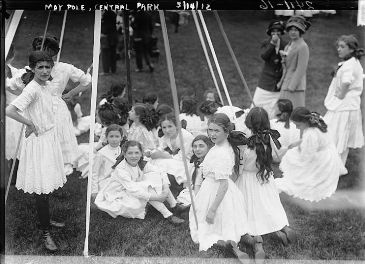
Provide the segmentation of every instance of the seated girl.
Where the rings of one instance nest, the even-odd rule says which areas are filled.
[[[169,182],[166,174],[161,173],[157,168],[143,160],[143,152],[142,145],[136,141],[127,141],[122,148],[122,153],[124,158],[115,168],[107,182],[97,195],[95,201],[96,206],[101,210],[106,212],[113,217],[122,216],[128,218],[135,218],[144,219],[146,212],[146,204],[149,203],[157,210],[172,224],[180,224],[185,221],[173,215],[173,213],[167,209],[163,202],[167,201],[172,209],[176,207],[176,202],[169,188]]]
[[[207,124],[205,118],[201,119],[197,114],[197,102],[194,98],[186,96],[183,96],[180,103],[180,109],[181,113],[179,117],[182,123],[184,119],[186,123],[185,129],[189,132],[194,136],[201,135],[207,135],[206,128],[207,130]]]

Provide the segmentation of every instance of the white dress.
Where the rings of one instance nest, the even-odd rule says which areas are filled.
[[[51,75],[52,77],[51,86],[53,93],[57,96],[57,100],[55,104],[56,110],[56,128],[57,132],[61,145],[65,164],[72,164],[78,155],[77,150],[77,140],[74,131],[73,123],[71,117],[70,113],[65,102],[62,98],[62,94],[64,91],[69,80],[71,80],[74,82],[80,82],[80,85],[86,86],[91,82],[91,78],[90,74],[86,74],[81,70],[77,68],[70,64],[60,62],[56,63],[52,69]]]
[[[287,150],[289,145],[300,140],[300,130],[296,128],[295,124],[291,121],[289,123],[289,128],[285,128],[285,122],[277,121],[277,119],[274,119],[270,120],[270,125],[271,129],[277,130],[280,134],[280,136],[278,140],[281,144],[281,149],[276,149],[273,144],[272,149],[273,153],[272,156],[274,161],[276,162],[280,162],[283,156]]]
[[[361,96],[363,89],[363,69],[359,61],[353,57],[352,58],[339,64],[340,67],[337,72],[331,83],[326,97],[324,103],[328,111],[323,118],[328,126],[328,131],[332,136],[338,151],[340,154],[348,148],[361,148],[364,144],[364,138],[362,126],[362,118],[360,106],[361,104]],[[340,88],[343,83],[349,83],[350,85],[344,99],[339,99],[335,96],[336,90],[340,90]]]
[[[17,157],[15,157],[15,153],[19,138],[23,124],[13,119],[6,116],[6,128],[5,132],[6,138],[5,144],[6,146],[5,151],[6,159],[8,160],[16,158],[19,158],[21,152],[21,148],[23,139],[23,137],[20,138],[21,140],[20,145],[19,143],[19,148]],[[18,96],[13,94],[7,90],[5,90],[6,100],[6,105],[8,105]],[[8,65],[11,71],[12,76],[16,76],[20,72],[24,72],[15,68],[10,65]],[[6,77],[6,85],[12,89],[12,90],[16,90],[17,88],[12,86],[10,83],[10,79]]]
[[[173,155],[171,159],[153,159],[149,162],[157,167],[163,172],[173,175],[175,178],[177,183],[180,184],[186,182],[187,178],[186,176],[183,157],[181,149],[182,143],[181,143],[178,135],[175,142],[172,142],[171,139],[165,136],[159,139],[159,145],[158,150],[163,151],[168,147],[173,152],[179,149],[178,153]],[[193,154],[192,149],[192,142],[194,138],[193,135],[184,129],[181,129],[186,158],[185,162],[189,163],[190,159]]]
[[[271,174],[267,182],[262,183],[261,179],[258,180],[257,175],[258,169],[256,166],[256,158],[257,160],[256,150],[249,149],[246,145],[241,148],[241,163],[239,177],[235,183],[242,193],[244,198],[244,209],[247,215],[248,234],[255,236],[271,233],[280,230],[288,224],[288,220],[285,212],[280,200],[279,194],[274,182],[274,178]]]
[[[192,207],[190,208],[189,219],[190,230],[192,239],[195,243],[199,243],[199,250],[204,251],[210,248],[211,246],[219,241],[232,241],[239,242],[242,235],[247,233],[246,213],[244,209],[244,199],[241,192],[230,178],[234,164],[234,154],[232,149],[227,141],[219,146],[215,146],[209,151],[201,165],[203,175],[205,178],[198,193],[195,197],[195,204],[198,223],[198,228],[197,228]],[[226,179],[228,182],[228,189],[216,212],[213,224],[207,224],[206,219],[207,213],[215,199],[220,183],[219,179]]]
[[[198,135],[206,135],[207,137],[207,120],[205,119],[202,121],[200,117],[197,115],[188,115],[185,113],[181,113],[179,116],[180,121],[185,120],[187,124],[186,129],[189,132],[195,137]]]
[[[281,191],[298,198],[311,201],[318,201],[332,195],[335,191],[337,187],[339,176],[348,173],[345,168],[328,133],[323,133],[317,128],[312,127],[304,130],[300,146],[294,148],[287,151],[280,164],[280,168],[283,172],[283,177],[275,179],[276,187]]]
[[[112,173],[111,176],[106,183],[103,189],[101,189],[95,199],[95,203],[99,209],[106,212],[113,217],[122,216],[128,218],[134,218],[145,219],[145,207],[150,197],[149,188],[153,188],[157,193],[161,193],[163,185],[169,184],[167,176],[160,173],[155,167],[148,163],[147,163],[142,172],[138,166],[134,167],[130,166],[124,159]]]
[[[121,146],[112,147],[108,144],[100,150],[98,152],[95,157],[93,165],[92,189],[92,193],[96,193],[104,187],[107,180],[111,175],[112,171],[112,167],[116,162],[117,157],[121,154]]]
[[[63,186],[67,179],[64,171],[61,147],[56,133],[55,124],[55,114],[53,111],[52,102],[57,99],[52,95],[47,82],[46,86],[42,86],[33,80],[25,87],[23,91],[11,104],[23,112],[25,117],[31,120],[38,129],[38,137],[33,133],[27,138],[25,138],[20,156],[20,161],[17,175],[16,188],[28,193],[47,194],[58,188]]]
[[[148,150],[146,149],[152,150],[157,148],[158,146],[158,139],[157,137],[152,131],[148,131],[146,127],[144,125],[140,124],[136,125],[134,122],[130,127],[128,133],[128,140],[132,140],[137,141],[141,143],[144,150]]]

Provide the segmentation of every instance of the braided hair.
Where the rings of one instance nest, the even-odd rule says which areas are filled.
[[[139,103],[134,104],[134,110],[139,118],[140,123],[146,127],[148,131],[150,131],[155,128],[157,128],[159,120],[159,116],[155,109],[154,109],[152,105]]]
[[[300,122],[308,124],[309,127],[314,127],[318,128],[321,132],[326,133],[327,131],[327,125],[318,113],[309,111],[307,108],[303,107],[297,107],[293,112],[290,119],[296,122]]]

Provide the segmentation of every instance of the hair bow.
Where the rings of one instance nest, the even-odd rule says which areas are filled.
[[[248,147],[252,149],[254,148],[256,144],[260,144],[269,145],[270,143],[270,138],[272,139],[277,149],[279,149],[281,148],[281,144],[278,140],[279,136],[280,138],[280,133],[276,130],[270,129],[266,129],[264,130],[260,130],[255,133],[250,137],[248,139],[247,143]]]

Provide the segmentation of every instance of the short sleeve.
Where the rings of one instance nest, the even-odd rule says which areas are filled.
[[[351,84],[354,80],[353,70],[354,66],[353,64],[353,60],[346,62],[342,66],[340,79],[342,84]]]
[[[79,69],[72,65],[69,65],[70,69],[69,68],[70,75],[70,79],[74,82],[80,82],[80,85],[84,86],[88,85],[91,81],[91,76],[89,73],[85,73],[80,69]]]
[[[23,111],[34,101],[38,99],[38,93],[36,88],[32,86],[27,86],[23,91],[11,104],[21,111]]]
[[[222,149],[214,149],[212,153],[208,153],[206,157],[201,166],[202,166],[203,175],[205,176],[210,175],[214,175],[213,178],[217,180],[224,179],[228,179],[232,173],[233,172],[234,160],[234,155],[233,150],[229,153],[221,150]]]

